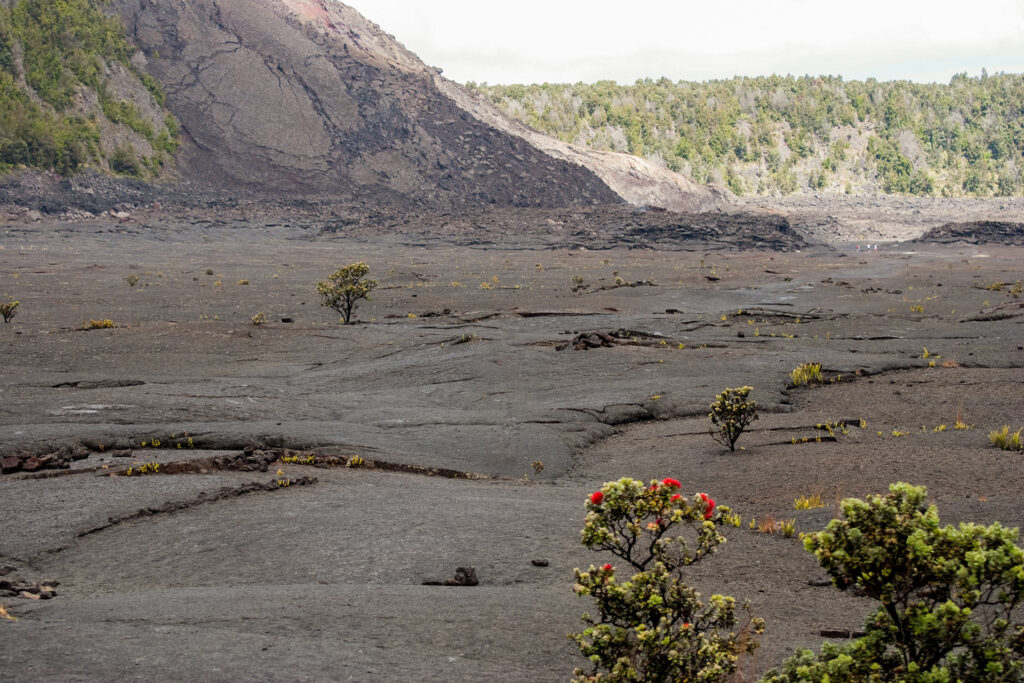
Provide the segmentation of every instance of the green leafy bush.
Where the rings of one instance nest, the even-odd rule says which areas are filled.
[[[624,478],[607,484],[588,498],[585,525],[581,533],[582,543],[590,549],[609,552],[637,570],[628,580],[620,581],[612,564],[575,571],[575,594],[594,598],[598,612],[596,618],[583,614],[584,631],[570,635],[590,664],[589,670],[575,669],[575,681],[725,681],[735,672],[738,657],[757,648],[754,636],[763,633],[763,620],[751,618],[738,630],[737,607],[734,598],[714,594],[705,604],[697,592],[680,579],[680,570],[713,553],[725,539],[717,527],[739,523],[726,506],[718,506],[704,493],[688,499],[681,495],[679,482],[671,478],[645,485],[639,480]]]
[[[755,402],[748,397],[753,387],[746,386],[738,388],[726,388],[710,406],[711,411],[709,417],[713,423],[709,433],[715,440],[728,447],[731,451],[735,451],[735,445],[741,434],[752,421],[758,419]]]
[[[117,147],[111,156],[109,162],[111,170],[124,175],[129,175],[138,177],[143,175],[143,168],[133,146],[129,142]]]
[[[345,324],[351,322],[356,303],[360,300],[369,300],[369,293],[378,287],[378,281],[370,279],[364,279],[370,269],[366,263],[358,262],[340,268],[329,276],[328,280],[317,283],[316,288],[321,297],[321,304],[340,313]]]
[[[903,483],[892,484],[888,495],[842,501],[842,518],[831,521],[825,531],[807,535],[805,544],[841,590],[854,589],[879,602],[865,622],[866,635],[846,645],[825,644],[817,655],[808,649],[796,653],[780,670],[769,672],[763,680],[769,683],[797,682],[850,683],[869,681],[896,681],[914,683],[1017,681],[1024,679],[1024,629],[1019,608],[1024,597],[1024,552],[1015,544],[1018,532],[995,523],[987,527],[971,524],[941,527],[935,506],[925,506],[926,489]]]

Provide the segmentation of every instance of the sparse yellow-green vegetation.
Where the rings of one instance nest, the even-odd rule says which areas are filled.
[[[798,510],[814,509],[824,507],[824,503],[820,494],[815,493],[810,496],[800,496],[794,500],[794,508]]]
[[[1024,432],[1024,427],[1012,433],[1008,425],[1004,425],[1001,429],[993,431],[989,433],[989,440],[992,445],[1006,451],[1019,451],[1024,450],[1024,441],[1022,441],[1022,432]]]
[[[2,316],[5,323],[10,323],[10,322],[16,314],[16,310],[20,304],[20,301],[14,300],[12,296],[8,296],[8,300],[4,303],[0,303],[0,316]]]
[[[99,319],[97,320],[91,319],[83,324],[82,329],[86,330],[105,329],[110,329],[119,327],[118,323],[117,323],[111,319]]]
[[[150,462],[137,467],[129,467],[123,472],[123,476],[139,476],[159,473],[160,467],[159,463],[155,462]]]
[[[823,383],[822,367],[820,363],[804,363],[793,370],[790,374],[790,382],[793,387],[797,387],[814,383]]]
[[[255,326],[259,326],[265,324],[267,321],[267,317],[265,313],[261,312],[258,312],[252,316],[251,320],[251,324]]]

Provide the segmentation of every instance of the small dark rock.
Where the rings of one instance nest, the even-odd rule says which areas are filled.
[[[121,450],[115,450],[110,452],[109,455],[114,458],[127,458],[132,457],[133,453],[132,449],[123,449]]]
[[[43,467],[43,463],[41,459],[34,456],[31,456],[20,463],[23,471],[32,472],[39,470]]]
[[[545,567],[549,566],[549,561],[544,559],[534,559],[530,561],[532,565],[538,567]]]
[[[442,584],[446,586],[475,586],[479,584],[474,567],[457,567],[455,573],[454,579],[446,579]]]
[[[283,317],[281,318],[280,319],[281,323],[294,323],[294,322],[293,318],[289,317]]]
[[[16,456],[10,456],[0,460],[0,469],[4,475],[5,474],[16,472],[22,468],[22,461],[20,457]]]

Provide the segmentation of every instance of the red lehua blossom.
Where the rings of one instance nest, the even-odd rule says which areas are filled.
[[[713,513],[714,509],[716,505],[715,501],[712,499],[707,499],[707,508],[704,515],[704,519],[710,519]]]
[[[688,622],[686,622],[682,624],[682,628],[685,629],[687,629],[691,627],[691,624]]]
[[[613,568],[611,564],[607,563],[601,568],[605,571],[612,571]]]
[[[591,494],[590,498],[590,502],[595,505],[599,505],[602,503],[604,495],[602,491],[598,491]]]
[[[674,501],[682,497],[681,494],[675,494],[671,497],[671,501]]]
[[[681,483],[677,480],[673,478],[665,478],[662,483],[666,486],[678,489],[681,488]]]

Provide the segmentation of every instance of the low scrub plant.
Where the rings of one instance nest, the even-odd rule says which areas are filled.
[[[129,275],[125,277],[125,280],[130,287],[135,287],[139,280],[138,275],[134,273],[130,273]]]
[[[972,524],[941,527],[935,506],[926,506],[926,488],[900,483],[891,485],[888,495],[841,501],[842,517],[831,522],[824,531],[805,535],[804,547],[814,554],[840,590],[853,589],[879,603],[865,621],[865,635],[844,645],[824,644],[819,653],[801,649],[778,670],[768,672],[762,680],[768,683],[801,682],[857,683],[865,681],[894,681],[919,683],[1005,681],[1020,681],[1024,675],[1024,626],[1020,609],[1024,595],[1024,551],[1015,544],[1019,532],[996,523],[988,527]]]
[[[992,445],[1006,451],[1020,451],[1024,450],[1024,442],[1022,442],[1022,432],[1024,432],[1024,427],[1014,432],[1010,432],[1010,426],[1004,425],[1001,430],[993,430],[989,435],[989,440]]]
[[[681,580],[681,570],[712,554],[725,539],[718,527],[738,523],[729,510],[701,492],[688,499],[680,493],[681,483],[671,478],[648,483],[626,477],[606,484],[586,500],[587,517],[581,534],[582,544],[593,550],[610,552],[635,571],[630,578],[623,580],[610,562],[584,571],[575,569],[575,594],[594,598],[598,615],[583,614],[584,631],[570,635],[590,664],[588,669],[576,668],[574,681],[727,681],[735,673],[739,657],[756,649],[756,636],[764,632],[763,620],[751,617],[738,629],[737,603],[731,596],[713,595],[705,603],[698,592]]]
[[[793,370],[790,374],[790,382],[793,387],[797,387],[814,383],[823,383],[822,367],[820,363],[804,363]]]
[[[342,317],[342,321],[347,324],[352,321],[353,313],[357,302],[361,300],[369,300],[369,294],[380,284],[375,280],[365,278],[371,268],[364,262],[358,262],[341,267],[328,277],[326,281],[317,282],[316,288],[321,297],[321,304],[338,312]]]
[[[13,318],[16,314],[16,310],[20,304],[20,301],[15,301],[12,296],[8,296],[8,301],[0,304],[0,316],[2,316],[5,323],[10,323]]]
[[[265,313],[261,312],[258,312],[252,316],[251,321],[252,326],[259,326],[267,323],[267,317]]]
[[[83,324],[82,329],[87,330],[118,328],[118,324],[114,321],[110,319],[103,319],[95,320],[91,319]]]
[[[758,418],[755,401],[748,399],[753,387],[745,386],[738,388],[726,388],[710,406],[709,417],[712,423],[709,434],[717,441],[728,447],[730,451],[735,451],[735,445],[740,436],[750,423]]]

